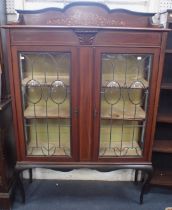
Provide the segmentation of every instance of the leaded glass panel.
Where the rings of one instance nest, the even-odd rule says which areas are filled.
[[[19,54],[20,58],[20,68],[23,106],[26,147],[27,156],[71,156],[70,142],[71,134],[71,99],[70,86],[71,57],[70,53],[58,53],[52,52],[48,53],[44,52],[22,52]]]
[[[102,56],[102,65],[101,73],[102,71],[101,88],[101,106],[100,139],[100,143],[99,156],[106,156],[119,157],[123,156],[127,157],[138,157],[142,156],[143,152],[144,144],[144,140],[146,121],[146,117],[148,101],[149,89],[150,72],[152,63],[152,55],[146,54],[111,54],[103,53]]]

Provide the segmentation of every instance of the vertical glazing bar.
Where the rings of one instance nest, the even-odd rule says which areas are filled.
[[[139,55],[136,59],[137,59],[137,66],[138,72],[137,70],[136,80],[140,79],[139,78],[140,68],[140,62],[138,62],[142,59]]]
[[[36,141],[36,146],[38,149],[38,140],[37,133],[37,129],[36,116],[35,104],[33,105],[34,107],[34,117],[35,115],[34,124],[35,133]]]
[[[122,95],[123,104],[123,108],[122,121],[121,130],[121,134],[120,147],[120,157],[121,155],[121,154],[123,146],[123,140],[124,126],[124,120],[125,114],[124,116],[125,105],[125,101],[123,96]]]
[[[122,56],[126,57],[125,58],[126,64],[125,70],[125,74],[124,77],[125,75],[124,79],[125,77],[124,84],[124,88],[127,87],[127,83],[126,85],[127,80],[127,76],[128,64],[128,59],[127,61],[128,57],[127,54]]]
[[[110,132],[109,139],[110,137],[109,142],[109,149],[111,149],[112,141],[112,127],[113,121],[112,117],[113,111],[113,105],[111,105],[111,113],[110,126]]]
[[[135,121],[134,120],[134,124],[132,127],[133,128],[132,133],[132,144],[131,144],[133,149],[134,145],[134,141],[135,131]],[[136,116],[136,108],[137,110],[136,106],[138,105],[134,105],[134,114],[133,121],[134,119],[135,120]]]
[[[121,155],[121,154],[123,146],[123,139],[124,127],[125,113],[125,100],[124,95],[123,95],[122,96],[123,104],[122,117],[122,121],[121,134],[121,138],[120,142],[121,140],[120,149],[120,157]],[[125,78],[124,76],[125,80],[124,78],[124,83],[123,87],[126,88],[127,86],[126,81],[127,83],[127,73],[128,65],[127,58],[128,60],[127,55],[125,55],[126,66],[125,69],[125,76],[124,74]],[[124,94],[124,91],[123,93]]]
[[[49,147],[50,149],[49,140],[49,129],[48,118],[47,105],[47,99],[46,102],[46,126],[47,134],[48,148],[48,156],[49,154]]]
[[[60,121],[59,114],[59,110],[60,106],[59,108],[60,105],[58,103],[58,137],[59,149],[61,146],[61,130]]]
[[[46,92],[45,90],[44,92],[44,96],[45,104],[46,118],[46,127],[47,141],[48,146],[47,151],[49,156],[49,147],[50,149],[49,142],[49,131],[48,116],[47,105],[48,99],[48,91]],[[47,80],[46,75],[46,71],[44,68],[44,88],[47,88]],[[47,93],[47,97],[46,95]]]
[[[113,74],[113,82],[115,79],[115,65],[112,61]]]

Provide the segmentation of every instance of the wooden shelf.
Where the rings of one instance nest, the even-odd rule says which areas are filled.
[[[68,109],[61,109],[59,115],[58,114],[58,108],[57,106],[51,107],[53,106],[48,106],[47,109],[47,116],[46,113],[46,107],[44,106],[36,106],[35,111],[35,115],[34,112],[34,108],[33,106],[29,106],[25,109],[24,113],[24,117],[27,119],[36,119],[34,118],[42,119],[40,118],[45,119],[43,118],[55,119],[59,118],[64,119],[70,118],[69,111]]]
[[[11,98],[7,98],[9,99],[5,99],[1,100],[0,105],[0,111],[4,110],[9,103],[11,102]]]
[[[157,118],[157,122],[171,123],[172,123],[172,113],[166,112],[168,113],[164,112],[162,113],[158,113]]]
[[[171,153],[172,153],[172,140],[154,140],[153,151],[156,152]]]
[[[150,182],[150,184],[162,186],[167,186],[172,187],[172,170],[164,170],[156,169]]]
[[[172,90],[172,83],[164,82],[161,84],[161,89],[163,89]]]
[[[47,117],[46,114],[46,107],[37,105],[36,107],[35,105],[35,110],[36,116],[34,113],[34,108],[33,106],[29,106],[25,109],[24,113],[24,117],[28,119],[41,118],[50,118],[54,119],[59,118],[68,118],[70,117],[69,110],[68,108],[64,106],[61,110],[60,108],[60,113],[58,116],[58,107],[56,106],[48,106],[47,109]],[[134,106],[130,106],[125,109],[124,112],[124,119],[123,116],[123,111],[121,107],[115,107],[113,108],[112,119],[115,120],[122,120],[122,119],[126,120],[130,120],[141,121],[145,119],[145,112],[141,107],[137,107],[136,115],[134,119],[133,115],[134,117]],[[111,119],[110,110],[106,108],[102,110],[101,119],[106,120],[107,120]]]
[[[121,106],[114,106],[112,115],[112,119],[117,120],[117,119],[120,120],[124,119],[125,120],[131,120],[142,121],[144,120],[146,116],[145,112],[141,107],[137,106],[137,108],[135,117],[134,119],[134,114],[135,110],[134,106],[125,106],[127,107],[125,109],[123,114],[123,107]],[[106,120],[111,119],[111,115],[110,110],[103,107],[102,110],[101,118]]]

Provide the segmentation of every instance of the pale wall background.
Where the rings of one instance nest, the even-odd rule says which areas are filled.
[[[123,170],[108,172],[104,173],[93,170],[88,169],[84,169],[74,170],[70,172],[56,172],[51,170],[43,169],[34,169],[33,172],[33,177],[41,179],[59,179],[82,180],[104,180],[108,181],[123,180],[128,181],[133,180],[134,174],[134,170]],[[172,0],[97,0],[97,1],[93,0],[91,1],[100,2],[106,4],[111,8],[123,8],[135,11],[146,12],[161,12],[167,9],[172,9]],[[39,9],[49,7],[63,7],[68,3],[77,0],[6,0],[7,16],[7,21],[14,21],[18,18],[15,12],[15,9],[23,9],[28,10]],[[27,171],[23,174],[26,179],[28,175]]]

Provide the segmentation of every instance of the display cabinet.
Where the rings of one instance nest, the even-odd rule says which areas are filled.
[[[172,157],[172,136],[171,132],[172,126],[172,113],[171,108],[172,102],[171,97],[172,99],[172,73],[171,69],[172,59],[172,34],[171,30],[168,34],[167,43],[165,53],[164,65],[160,90],[160,95],[158,107],[158,111],[156,123],[156,129],[153,148],[153,155],[152,160],[154,168],[154,173],[151,182],[151,184],[155,185],[164,186],[172,186],[172,161],[171,163]],[[167,18],[167,27],[171,29],[172,29],[172,11],[168,11]]]
[[[151,158],[153,135],[157,110],[157,94],[160,85],[164,47],[167,33],[166,29],[152,23],[151,19],[154,14],[145,14],[122,10],[111,10],[104,5],[96,3],[73,3],[62,9],[46,9],[38,11],[18,11],[19,15],[18,23],[4,26],[6,32],[9,62],[11,67],[10,72],[11,94],[12,95],[14,124],[17,138],[17,170],[23,170],[28,168],[39,167],[67,170],[86,167],[102,170],[110,170],[124,168],[131,168],[145,171],[150,176],[152,169]],[[141,196],[142,202],[144,187]]]

